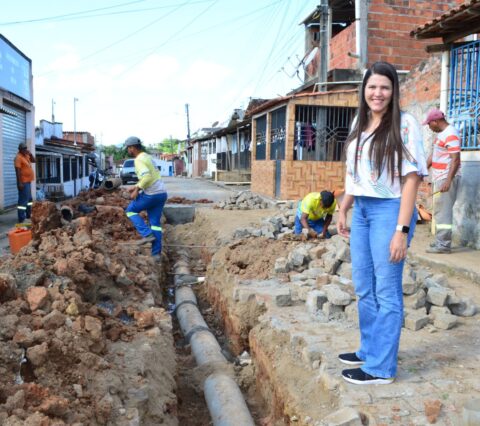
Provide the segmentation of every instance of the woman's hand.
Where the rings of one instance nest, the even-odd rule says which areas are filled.
[[[399,231],[396,231],[393,236],[390,245],[390,262],[397,263],[405,259],[407,254],[407,234]]]
[[[337,230],[338,234],[344,237],[349,237],[350,235],[349,231],[347,229],[346,222],[347,222],[346,218],[346,214],[347,213],[340,209],[337,221]]]

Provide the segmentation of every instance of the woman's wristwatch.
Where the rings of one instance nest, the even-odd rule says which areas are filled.
[[[405,234],[408,234],[410,230],[410,228],[409,226],[401,225],[397,225],[396,227],[396,231],[399,231]]]

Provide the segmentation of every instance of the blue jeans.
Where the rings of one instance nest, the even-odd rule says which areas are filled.
[[[308,219],[307,222],[310,228],[314,230],[319,234],[323,232],[324,224],[325,223],[323,218],[316,220],[312,220]],[[301,234],[302,232],[303,227],[298,216],[295,217],[294,233],[297,234]],[[326,238],[330,238],[331,234],[327,231],[326,236]]]
[[[164,206],[167,199],[167,192],[151,195],[147,195],[143,192],[140,192],[136,199],[131,202],[126,209],[127,216],[132,222],[136,229],[143,238],[152,235],[156,238],[155,239],[152,244],[152,256],[161,253],[162,247],[162,237],[161,218]],[[139,213],[145,210],[147,213],[150,226],[147,225]]]
[[[31,183],[23,183],[23,189],[18,191],[18,200],[17,209],[18,223],[23,223],[26,218],[30,218],[31,212],[32,201],[31,188]]]
[[[361,370],[373,376],[385,378],[395,377],[397,370],[397,361],[401,329],[403,321],[403,308],[402,277],[404,262],[394,263],[389,262],[390,252],[390,243],[396,228],[401,199],[387,199],[368,197],[355,197],[350,238],[352,265],[352,275],[358,300],[359,323],[361,336],[360,348],[356,353],[359,358],[366,361]],[[413,235],[417,217],[415,210],[410,221],[409,244]]]

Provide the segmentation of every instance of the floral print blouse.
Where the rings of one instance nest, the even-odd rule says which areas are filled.
[[[355,174],[355,156],[356,140],[351,141],[347,149],[346,174],[345,193],[356,196],[366,196],[380,198],[397,198],[401,197],[401,181],[398,170],[396,166],[394,172],[395,177],[393,183],[388,173],[387,165],[383,168],[381,176],[377,176],[374,163],[368,156],[371,140],[364,131],[361,136],[361,141],[358,153],[357,170]],[[423,177],[428,175],[426,160],[423,144],[421,130],[417,121],[410,113],[401,113],[401,136],[406,149],[411,155],[402,155],[402,177],[414,172]]]

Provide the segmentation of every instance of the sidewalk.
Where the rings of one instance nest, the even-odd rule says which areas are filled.
[[[442,268],[445,273],[454,273],[462,276],[477,284],[480,284],[480,251],[465,247],[453,247],[451,254],[432,254],[425,251],[429,246],[430,242],[433,241],[433,237],[430,233],[430,223],[425,224],[417,224],[415,234],[408,254],[415,260],[425,265],[438,267]]]

